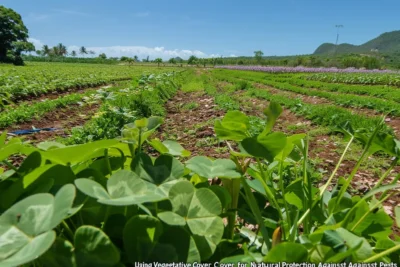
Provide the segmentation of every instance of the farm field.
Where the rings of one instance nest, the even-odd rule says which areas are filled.
[[[399,188],[400,126],[400,76],[396,73],[327,73],[278,71],[274,69],[255,71],[230,68],[197,68],[47,63],[28,63],[26,67],[0,66],[0,92],[2,99],[0,118],[0,157],[2,172],[0,176],[0,240],[6,244],[0,248],[0,266],[56,266],[60,262],[67,266],[133,266],[135,262],[218,262],[222,263],[253,262],[364,262],[400,262],[400,192]]]

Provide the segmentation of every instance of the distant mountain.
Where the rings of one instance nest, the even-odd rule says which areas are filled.
[[[354,45],[345,43],[338,45],[337,49],[337,53],[340,54],[356,53],[356,54],[372,52],[374,51],[377,52],[389,54],[394,53],[400,53],[400,31],[393,31],[391,32],[384,33],[376,38],[369,41],[361,45]],[[333,54],[336,48],[334,43],[324,43],[315,50],[314,55],[326,55]]]

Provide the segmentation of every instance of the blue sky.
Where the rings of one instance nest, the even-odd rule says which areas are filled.
[[[2,0],[0,4],[13,9],[22,15],[24,21],[29,30],[33,42],[39,47],[43,44],[54,45],[61,42],[71,50],[83,45],[98,53],[103,52],[110,56],[132,55],[136,54],[142,59],[148,55],[152,58],[160,56],[166,59],[175,56],[187,57],[193,54],[201,57],[210,56],[226,56],[253,55],[254,50],[262,50],[265,55],[286,55],[311,54],[322,42],[336,42],[336,24],[344,25],[340,32],[340,43],[345,42],[355,44],[361,44],[387,31],[400,30],[400,21],[397,14],[400,9],[400,1],[396,0],[234,0],[227,1],[215,0],[192,1],[188,0],[149,0],[145,1],[131,0],[70,0],[66,1],[40,0],[31,1],[23,0]]]

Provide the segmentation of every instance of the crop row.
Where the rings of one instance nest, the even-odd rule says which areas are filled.
[[[187,74],[183,72],[167,72],[158,74],[143,74],[138,78],[133,80],[132,84],[128,88],[107,94],[102,95],[104,100],[102,105],[93,119],[86,123],[85,125],[73,128],[71,132],[72,134],[65,142],[68,144],[80,144],[107,138],[110,139],[119,136],[124,125],[131,123],[140,118],[154,116],[163,116],[165,112],[164,104],[169,98],[173,96],[180,85],[185,78]]]
[[[325,74],[315,74],[303,77],[309,80],[314,80],[333,83],[359,84],[376,84],[392,86],[400,86],[400,75],[398,74],[346,74],[348,73],[333,74],[329,73],[329,74],[323,73]]]
[[[179,143],[169,140],[163,142],[150,138],[163,121],[158,117],[143,118],[125,126],[119,139],[102,140],[80,145],[68,146],[53,142],[39,144],[35,147],[15,139],[5,142],[5,133],[0,138],[0,162],[18,152],[28,156],[21,165],[3,174],[0,181],[0,239],[8,243],[1,248],[0,266],[52,266],[60,264],[73,267],[96,266],[131,266],[138,262],[233,263],[289,262],[332,263],[356,262],[360,263],[383,262],[399,262],[400,243],[389,238],[394,221],[380,205],[390,194],[390,190],[398,188],[397,181],[382,185],[386,175],[367,194],[352,196],[347,191],[359,168],[358,163],[346,179],[341,179],[341,186],[329,191],[336,169],[322,187],[315,187],[308,171],[308,143],[304,134],[290,135],[272,131],[275,121],[281,116],[282,108],[273,101],[264,111],[268,116],[268,122],[259,133],[251,134],[249,117],[238,111],[231,111],[215,122],[214,129],[218,139],[230,142],[237,150],[230,148],[231,159],[214,159],[201,156],[190,157]],[[348,128],[343,128],[351,137],[348,148],[356,138],[365,144],[365,151],[374,151],[360,156],[359,162],[366,160],[373,152],[382,151],[396,158],[400,157],[398,145],[391,136],[385,136],[385,143],[380,143],[381,132],[379,128],[372,134],[359,135]],[[143,151],[145,143],[159,152],[159,156],[153,157]],[[222,186],[209,183],[216,178],[222,180]],[[347,148],[337,164],[337,169],[346,155]],[[251,231],[248,226],[255,225],[258,231]]]
[[[247,90],[249,96],[276,102],[289,108],[298,115],[301,115],[319,125],[328,126],[332,128],[337,128],[339,125],[348,121],[357,128],[364,128],[372,131],[380,120],[378,117],[369,117],[362,115],[355,114],[347,109],[328,104],[320,105],[309,104],[299,99],[291,98],[284,95],[276,94],[271,94],[266,90],[251,88]],[[222,74],[217,72],[212,75],[218,79],[235,83],[241,80],[240,79],[229,75],[229,73]],[[386,127],[387,131],[392,132],[392,129]],[[249,80],[245,75],[241,78]],[[250,81],[254,81],[251,78]]]
[[[77,105],[84,100],[99,103],[100,98],[95,99],[94,96],[99,94],[99,92],[110,92],[121,89],[124,87],[116,86],[117,87],[102,88],[98,90],[93,89],[86,91],[83,93],[75,93],[60,97],[55,99],[49,100],[45,99],[41,101],[33,103],[31,102],[27,102],[19,104],[16,108],[10,108],[0,113],[0,128],[4,128],[17,123],[27,122],[33,119],[38,119],[45,114],[59,108],[67,107],[71,105]]]
[[[234,65],[230,66],[216,66],[216,68],[224,69],[237,70],[255,71],[271,73],[362,73],[362,75],[367,74],[397,73],[393,71],[387,70],[376,70],[378,69],[372,70],[362,69],[350,68],[342,69],[334,68],[322,68],[324,67],[316,68],[299,66],[295,67],[290,67],[268,66],[246,66]]]
[[[327,92],[326,91],[312,90],[305,88],[301,86],[294,86],[287,82],[277,82],[273,80],[266,79],[261,77],[255,78],[244,73],[236,73],[234,77],[250,80],[254,82],[258,82],[275,88],[281,90],[288,91],[304,95],[321,97],[329,100],[338,105],[346,107],[356,107],[372,109],[382,113],[389,113],[396,116],[400,116],[400,104],[391,100],[381,99],[375,97],[365,96],[361,96]],[[226,78],[223,74],[219,74],[219,77]]]
[[[150,70],[153,72],[160,72],[162,69],[150,67],[145,68],[141,67],[137,67],[114,65],[110,65],[68,64],[32,63],[23,68],[12,67],[8,66],[0,66],[0,94],[4,95],[9,94],[11,99],[18,99],[33,95],[37,95],[53,91],[75,88],[91,87],[106,84],[115,81],[131,79],[138,76],[145,71]]]

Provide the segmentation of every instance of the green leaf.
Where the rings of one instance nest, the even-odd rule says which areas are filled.
[[[186,162],[186,167],[199,175],[208,179],[211,179],[216,177],[223,178],[240,178],[241,174],[236,171],[236,167],[235,163],[231,160],[225,159],[218,159],[213,161],[205,156],[197,156],[192,158]]]
[[[41,153],[43,157],[48,159],[53,162],[65,165],[81,163],[87,160],[98,157],[103,156],[105,148],[109,148],[113,146],[118,144],[120,142],[117,140],[102,140],[80,145],[75,145],[52,149],[47,151],[42,151]]]
[[[11,256],[7,258],[1,258],[5,255],[2,252],[3,249],[0,249],[0,267],[19,266],[32,261],[46,252],[51,246],[55,240],[57,234],[53,231],[49,231],[39,235],[25,242],[25,245],[18,250],[14,250],[15,246],[13,246],[9,252],[12,253],[16,253]],[[3,236],[0,231],[0,241],[3,237],[7,239],[12,238],[15,240],[16,236],[13,235],[16,233],[8,233],[12,236]],[[3,245],[4,243],[2,245],[5,250],[7,246],[9,248],[8,244]]]
[[[264,136],[260,136],[251,138],[247,138],[243,140],[240,144],[240,148],[245,152],[250,155],[259,158],[265,158],[271,163],[277,155],[285,148],[286,144],[286,137],[283,133],[277,132]]]
[[[178,142],[170,140],[166,140],[162,142],[161,141],[157,139],[154,139],[148,143],[159,152],[162,154],[168,154],[174,156],[184,157],[188,157],[191,155],[190,151],[184,149]]]
[[[92,180],[84,178],[75,180],[75,184],[79,190],[89,196],[97,199],[100,203],[113,206],[119,206],[136,205],[149,202],[155,202],[167,199],[165,192],[160,189],[155,185],[140,179],[136,173],[126,170],[121,170],[115,173],[107,180],[107,191],[98,183]]]
[[[308,256],[308,252],[304,245],[299,244],[297,243],[285,242],[273,247],[264,258],[264,261],[274,263],[282,262],[291,263],[298,263],[307,262]]]
[[[321,243],[322,244],[332,248],[335,252],[342,252],[346,250],[346,247],[344,239],[335,231],[333,230],[325,230],[322,236]]]
[[[317,244],[313,249],[310,254],[310,260],[312,263],[316,263],[327,262],[326,260],[330,257],[331,257],[336,254],[335,253],[330,247]]]
[[[76,260],[79,267],[83,267],[98,266],[100,267],[113,266],[120,261],[120,257],[119,250],[114,245],[111,241],[107,235],[98,228],[91,226],[81,226],[76,230],[74,239]]]
[[[400,228],[400,206],[396,206],[394,210],[395,214],[395,220],[398,228],[399,226]]]
[[[44,141],[46,142],[42,142],[36,145],[36,147],[42,150],[46,151],[57,148],[62,148],[67,147],[64,144],[52,141]]]
[[[69,267],[76,266],[75,260],[74,249],[73,245],[68,241],[61,238],[57,238],[49,250],[38,259],[40,263],[44,266],[65,267]]]
[[[222,121],[218,120],[216,121],[214,126],[214,130],[218,138],[222,140],[227,140],[240,141],[247,137],[248,137],[248,132],[250,128],[250,124],[249,119],[246,115],[239,111],[228,111]]]
[[[289,184],[289,185],[285,190],[285,200],[290,204],[296,206],[299,210],[303,210],[303,206],[305,195],[305,193],[303,187],[303,180],[304,179],[300,178]]]
[[[145,215],[138,215],[131,218],[126,224],[123,231],[123,239],[125,251],[131,263],[134,263],[140,261],[144,261],[151,260],[151,255],[154,248],[159,238],[163,231],[162,224],[157,218]]]
[[[278,103],[274,102],[270,102],[270,104],[263,112],[267,117],[267,123],[265,128],[263,131],[262,135],[265,135],[269,133],[275,124],[276,121],[281,114],[283,110],[281,106]]]
[[[184,173],[184,168],[183,164],[173,157],[169,155],[162,155],[157,158],[153,164],[151,158],[146,154],[143,153],[136,156],[134,161],[132,163],[133,169],[137,174],[141,178],[147,181],[156,185],[160,185],[167,182],[178,179],[182,177]]]
[[[15,204],[0,216],[0,241],[2,241],[2,246],[0,246],[0,266],[14,266],[23,264],[34,259],[47,251],[55,240],[55,232],[51,230],[67,217],[68,213],[71,208],[74,197],[75,190],[73,185],[66,185],[59,190],[56,196],[46,193],[32,195]]]
[[[186,224],[186,219],[176,213],[168,211],[165,212],[162,212],[157,214],[160,220],[169,225],[174,226],[174,225],[179,226],[185,226]]]
[[[193,237],[200,252],[202,259],[207,259],[213,254],[222,237],[224,226],[221,218],[218,216],[221,212],[222,208],[221,203],[216,195],[210,190],[205,188],[195,189],[191,183],[187,181],[181,181],[171,187],[169,194],[173,209],[175,213],[186,219],[186,222],[193,235]]]
[[[362,244],[360,248],[353,252],[352,257],[353,255],[353,261],[362,261],[370,257],[373,253],[371,245],[368,242],[365,238],[362,238],[354,234],[343,228],[340,228],[336,229],[337,232],[346,243],[347,247],[351,249],[358,246],[361,241],[363,243]]]

